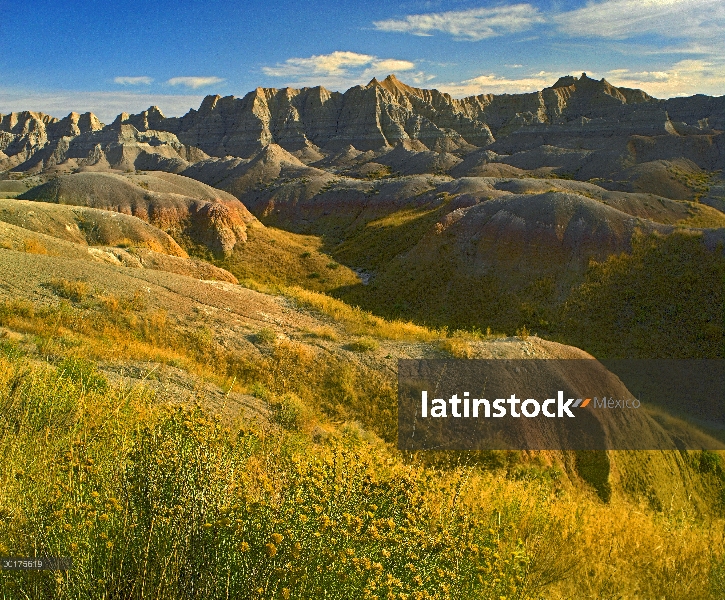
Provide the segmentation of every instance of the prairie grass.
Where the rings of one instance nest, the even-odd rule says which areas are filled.
[[[92,295],[79,305],[63,300],[57,305],[39,305],[17,300],[0,302],[0,325],[24,334],[32,339],[40,355],[55,360],[75,356],[96,360],[115,361],[119,359],[157,362],[178,367],[227,387],[233,381],[244,390],[260,383],[275,396],[292,393],[334,418],[347,419],[358,413],[364,413],[364,423],[386,439],[395,439],[396,397],[392,378],[362,365],[355,365],[327,353],[316,353],[310,346],[289,340],[277,341],[276,333],[270,328],[263,328],[253,338],[267,349],[263,356],[250,352],[228,351],[215,342],[211,330],[204,328],[191,329],[176,322],[163,310],[145,308],[143,297],[112,298],[107,295]]]
[[[326,326],[322,326],[318,327],[307,328],[303,330],[303,334],[305,337],[322,339],[330,341],[336,341],[340,338],[334,328]]]
[[[57,284],[67,297],[50,306],[15,300],[0,301],[0,325],[24,334],[37,350],[31,355],[5,341],[0,348],[0,555],[70,555],[76,566],[66,573],[0,571],[0,598],[114,598],[432,598],[451,599],[631,598],[703,599],[718,597],[724,582],[723,523],[715,505],[706,513],[686,507],[655,511],[614,494],[607,504],[557,470],[526,463],[519,457],[496,455],[493,467],[454,454],[439,462],[396,452],[396,383],[382,372],[336,357],[313,346],[269,336],[261,353],[224,350],[207,326],[192,328],[165,312],[147,307],[143,296],[117,297],[86,289],[73,301],[74,282]],[[115,361],[120,357],[172,364],[229,388],[234,383],[268,403],[276,429],[263,429],[249,422],[223,423],[200,408],[162,405],[147,388],[111,385],[93,361]],[[337,319],[340,328],[375,341],[389,338],[469,345],[471,339],[495,337],[491,332],[433,331],[407,323],[390,323],[323,295],[295,289],[308,306]],[[710,478],[723,477],[718,455],[698,455],[696,468]]]
[[[49,253],[48,249],[40,242],[34,239],[26,239],[23,243],[23,248],[24,252],[32,254],[48,255]]]
[[[74,302],[80,302],[86,299],[91,294],[91,287],[87,282],[80,280],[71,281],[64,278],[53,278],[48,285],[48,286],[55,294],[63,298],[69,299]]]
[[[633,253],[613,256],[602,262],[592,262],[583,283],[574,289],[564,305],[561,315],[560,334],[563,341],[583,348],[598,357],[616,358],[721,358],[725,353],[725,328],[723,322],[723,307],[725,303],[725,260],[722,255],[722,248],[713,252],[704,246],[701,235],[683,231],[666,236],[637,234],[633,239]]]
[[[449,338],[445,338],[439,341],[438,346],[442,351],[446,352],[455,358],[472,358],[474,351],[469,341],[460,337],[451,337]]]
[[[386,320],[360,308],[351,306],[342,301],[325,294],[298,287],[287,287],[280,290],[286,295],[290,296],[303,306],[312,308],[332,318],[346,330],[350,335],[361,335],[384,339],[404,340],[431,341],[441,336],[441,332],[408,322],[400,320]]]
[[[632,597],[705,600],[718,590],[723,578],[722,522],[704,524],[687,513],[659,514],[621,502],[604,505],[552,478],[516,478],[463,465],[442,470],[423,466],[413,457],[401,457],[384,444],[359,435],[359,427],[345,425],[319,444],[300,434],[306,408],[300,398],[289,395],[277,400],[277,420],[286,426],[280,433],[265,433],[244,422],[228,427],[198,408],[172,407],[158,403],[147,389],[111,386],[91,361],[75,358],[54,367],[24,358],[5,347],[0,356],[0,516],[0,554],[72,556],[75,566],[68,572],[0,572],[0,592],[3,597],[76,599],[95,598],[379,598],[516,599]]]
[[[365,337],[361,337],[347,345],[348,349],[358,352],[370,352],[376,350],[379,346],[378,342],[371,338]]]
[[[306,442],[245,429],[228,430],[199,410],[159,406],[144,388],[123,389],[99,385],[103,380],[90,364],[74,363],[76,369],[57,369],[2,357],[0,361],[1,400],[0,447],[3,452],[0,536],[2,553],[72,556],[75,567],[66,573],[0,572],[0,589],[5,596],[72,598],[330,598],[344,598],[394,594],[425,598],[495,598],[524,593],[537,582],[524,542],[511,533],[513,525],[508,519],[493,521],[486,510],[450,502],[466,485],[458,473],[445,483],[445,494],[435,491],[435,475],[413,465],[404,465],[382,448],[339,434],[311,452]],[[33,446],[32,455],[22,449]]]
[[[333,249],[332,254],[344,263],[371,270],[383,268],[392,258],[411,249],[436,222],[445,212],[440,206],[400,210],[370,221],[363,228],[351,235],[346,235],[346,240]],[[440,198],[445,202],[447,198]]]
[[[248,238],[246,243],[236,245],[233,255],[221,261],[214,261],[217,265],[230,271],[240,280],[254,280],[261,284],[276,286],[297,285],[304,286],[317,291],[327,291],[343,286],[354,285],[360,281],[353,271],[330,258],[327,254],[322,252],[322,241],[318,237],[300,235],[272,228],[249,227],[247,231]]]

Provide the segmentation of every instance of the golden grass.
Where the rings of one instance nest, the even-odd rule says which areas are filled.
[[[296,300],[300,305],[312,308],[332,318],[345,329],[347,333],[353,335],[368,336],[381,339],[399,340],[432,341],[442,336],[441,331],[432,330],[425,327],[401,320],[386,320],[358,307],[352,307],[342,301],[321,293],[294,286],[290,286],[279,290]]]
[[[247,231],[248,238],[246,243],[237,245],[232,256],[215,264],[233,273],[240,281],[253,280],[265,285],[296,285],[319,291],[327,291],[344,286],[359,284],[359,279],[353,271],[339,263],[323,252],[321,239],[315,236],[306,236],[292,233],[270,227],[249,227]]]
[[[50,254],[49,253],[48,249],[40,242],[36,240],[32,239],[26,239],[23,243],[23,248],[26,253],[35,254],[46,255]]]
[[[655,511],[615,496],[608,505],[555,469],[508,463],[494,471],[467,465],[464,454],[442,467],[422,465],[421,456],[402,455],[363,428],[395,440],[395,387],[377,372],[330,359],[310,346],[288,341],[270,341],[267,355],[230,353],[219,347],[208,329],[191,334],[162,311],[129,309],[135,299],[90,295],[79,305],[64,301],[50,308],[16,300],[0,303],[0,325],[33,335],[39,356],[67,357],[55,369],[22,358],[14,347],[0,343],[0,510],[0,552],[22,554],[35,548],[73,556],[77,567],[56,581],[54,572],[32,576],[0,573],[0,595],[68,598],[104,597],[175,598],[187,593],[185,574],[192,568],[197,598],[255,597],[274,598],[362,597],[401,592],[411,598],[470,599],[607,598],[630,597],[704,600],[715,596],[723,572],[722,519],[688,509]],[[280,433],[261,432],[245,421],[229,430],[200,410],[168,410],[141,387],[130,390],[110,385],[86,358],[117,360],[119,356],[169,362],[227,384],[234,381],[268,402]],[[334,427],[328,420],[364,423]],[[445,340],[467,342],[461,331]],[[322,422],[326,434],[312,442]]]
[[[258,597],[275,598],[371,597],[378,594],[434,599],[651,598],[706,600],[717,596],[723,563],[723,520],[702,521],[687,511],[655,512],[617,498],[606,506],[559,475],[541,478],[536,470],[490,472],[462,464],[442,470],[422,466],[412,457],[405,458],[352,424],[328,429],[328,437],[320,444],[301,434],[315,417],[307,403],[291,393],[270,400],[275,418],[285,429],[277,434],[264,433],[244,422],[229,429],[199,409],[172,408],[159,404],[147,390],[114,387],[87,361],[72,358],[53,368],[0,353],[0,450],[5,458],[0,464],[0,553],[22,554],[35,551],[73,556],[74,569],[66,573],[0,574],[0,593],[13,598],[22,590],[33,597],[77,598],[114,596],[169,599],[185,595],[194,598]],[[187,575],[195,577],[194,593],[185,590]]]
[[[371,352],[377,350],[379,346],[378,342],[371,338],[365,337],[361,337],[347,345],[348,349],[358,352]]]
[[[319,327],[305,328],[301,331],[305,337],[315,338],[322,339],[330,341],[337,341],[339,338],[338,334],[334,328],[327,326],[321,326]]]
[[[469,341],[458,337],[451,337],[440,340],[438,346],[442,351],[446,352],[455,358],[471,358],[474,354],[474,350]]]
[[[80,280],[71,281],[64,278],[55,278],[50,281],[48,285],[53,292],[60,297],[72,300],[74,302],[80,302],[89,297],[91,291],[91,287],[86,281]]]
[[[400,210],[371,221],[353,234],[348,234],[344,242],[337,246],[332,253],[343,262],[362,268],[376,270],[382,268],[394,257],[412,248],[443,214],[443,209],[439,207],[430,208],[426,207]]]
[[[689,203],[689,208],[690,216],[677,222],[677,225],[684,227],[703,228],[721,228],[725,227],[725,214],[718,210],[710,206],[697,203]]]

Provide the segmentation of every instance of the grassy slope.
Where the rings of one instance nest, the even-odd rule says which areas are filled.
[[[438,211],[403,211],[369,223],[356,235],[331,252],[341,263],[362,265],[379,273],[370,285],[343,287],[333,292],[337,297],[389,318],[406,318],[435,327],[491,329],[512,332],[522,328],[580,347],[599,356],[710,358],[725,356],[725,333],[722,314],[725,259],[720,252],[707,251],[698,235],[678,231],[667,237],[635,238],[633,255],[613,257],[601,264],[593,264],[585,274],[562,284],[549,277],[533,280],[515,289],[495,275],[467,276],[460,269],[450,268],[454,257],[447,261],[445,255],[434,265],[422,266],[395,258],[415,244],[423,233],[437,220]]]
[[[249,227],[247,231],[247,243],[236,246],[232,256],[216,263],[234,274],[240,281],[253,280],[259,283],[286,285],[299,285],[314,291],[328,291],[343,286],[353,285],[359,282],[357,275],[347,267],[332,258],[323,251],[320,239],[314,236],[307,236],[296,234],[273,228]]]
[[[329,361],[318,362],[295,343],[279,342],[266,355],[230,353],[204,337],[178,330],[160,312],[147,310],[134,298],[94,298],[70,286],[67,295],[73,300],[53,307],[6,301],[0,308],[0,324],[31,335],[38,352],[25,355],[19,346],[5,342],[0,353],[0,482],[0,552],[72,555],[77,566],[68,574],[0,572],[0,589],[5,597],[16,597],[21,590],[33,597],[84,598],[110,597],[199,598],[253,597],[284,598],[360,597],[403,593],[422,598],[510,598],[631,596],[705,599],[723,589],[722,520],[684,510],[633,508],[621,497],[605,505],[546,465],[510,463],[492,471],[454,460],[441,469],[422,466],[414,456],[403,456],[351,420],[359,419],[387,438],[385,409],[395,398],[374,372]],[[261,430],[243,421],[228,424],[200,410],[161,406],[143,386],[130,389],[110,384],[89,360],[120,355],[172,363],[228,386],[236,381],[270,402],[281,428]],[[698,469],[717,486],[723,471],[717,454],[691,453]],[[610,548],[607,560],[590,560]]]
[[[725,259],[720,252],[711,252],[705,248],[699,236],[683,232],[665,237],[636,237],[632,255],[614,256],[603,262],[592,264],[582,284],[573,291],[562,311],[561,337],[600,356],[612,358],[725,358],[724,308],[725,304]]]

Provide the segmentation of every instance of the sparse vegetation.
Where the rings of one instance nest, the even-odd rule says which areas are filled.
[[[80,280],[71,281],[64,278],[54,278],[48,283],[48,287],[57,295],[77,303],[82,301],[88,298],[91,292],[90,286],[86,281]]]
[[[442,339],[439,343],[439,347],[442,351],[446,352],[455,358],[472,358],[474,352],[470,341],[460,336],[454,335],[454,336]]]
[[[334,341],[338,340],[338,336],[336,331],[331,327],[314,327],[316,328],[307,329],[307,328],[303,330],[303,335],[307,337],[324,339],[330,341]]]
[[[25,252],[32,254],[36,254],[45,255],[49,254],[48,249],[40,242],[34,239],[26,239],[23,243],[23,248]]]
[[[273,329],[269,328],[262,328],[254,337],[256,342],[262,344],[269,344],[274,343],[277,339],[277,334]]]
[[[379,346],[378,342],[371,338],[364,337],[356,340],[350,343],[347,347],[351,350],[358,352],[370,352],[376,350]]]
[[[358,307],[352,307],[341,301],[326,295],[301,288],[292,287],[284,289],[284,292],[296,300],[303,306],[313,308],[332,318],[343,326],[350,335],[364,335],[386,339],[406,339],[426,341],[430,341],[440,337],[440,333],[409,322],[399,321],[389,321],[362,310]]]

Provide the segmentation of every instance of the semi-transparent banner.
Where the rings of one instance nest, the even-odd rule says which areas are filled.
[[[398,448],[406,450],[603,450],[607,449],[646,450],[725,449],[725,360],[628,360],[492,359],[488,360],[400,360],[398,366]]]

